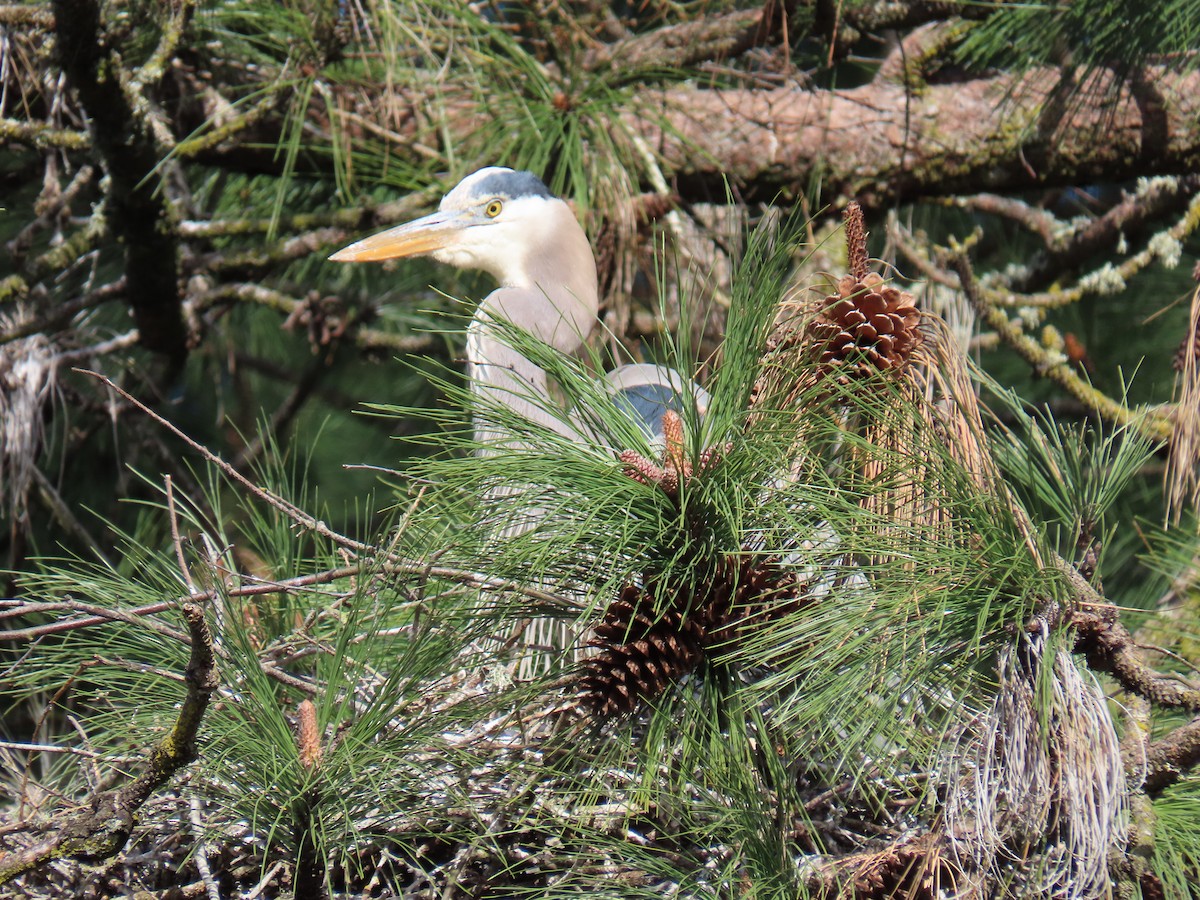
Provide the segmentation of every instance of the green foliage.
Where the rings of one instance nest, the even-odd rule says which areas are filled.
[[[998,436],[995,447],[997,461],[1029,511],[1053,534],[1056,551],[1066,556],[1075,556],[1081,537],[1087,542],[1096,537],[1105,542],[1117,525],[1106,513],[1125,493],[1158,448],[1134,426],[1120,426],[1100,431],[1090,423],[1060,425],[1048,411],[1028,411],[1018,395],[992,384],[992,391],[1001,407],[1016,420],[1013,428],[997,424]]]
[[[300,58],[315,54],[314,33],[314,19],[302,3],[259,0],[225,0],[219,3],[199,4],[194,22],[201,45],[209,44],[219,48],[224,59],[240,59],[257,66],[291,66]]]
[[[1086,72],[1102,66],[1127,73],[1152,60],[1171,66],[1195,65],[1191,52],[1200,42],[1200,4],[1195,0],[1171,0],[1151,5],[1133,0],[1082,0],[1068,3],[1052,2],[1022,3],[989,17],[967,35],[959,55],[974,66],[1027,66],[1069,63]]]
[[[789,409],[750,408],[750,399],[792,251],[792,237],[762,229],[749,242],[745,262],[732,281],[738,288],[705,419],[685,405],[685,454],[698,474],[682,482],[677,496],[631,478],[615,450],[657,459],[663,448],[652,446],[583,363],[565,359],[518,329],[495,325],[502,338],[551,373],[566,400],[521,396],[539,410],[536,423],[515,412],[509,395],[461,390],[459,397],[486,438],[467,437],[466,421],[436,439],[449,451],[415,468],[411,476],[428,488],[421,509],[440,523],[457,522],[439,559],[542,591],[543,604],[488,605],[498,623],[544,616],[580,629],[597,620],[620,587],[653,577],[701,594],[718,561],[729,556],[781,559],[805,584],[799,609],[740,632],[640,716],[614,725],[617,735],[572,742],[567,756],[587,772],[632,771],[631,808],[652,811],[690,842],[735,845],[764,896],[798,887],[788,856],[800,852],[788,830],[808,817],[797,786],[809,777],[831,785],[849,778],[869,809],[874,791],[926,801],[912,774],[933,765],[953,720],[984,702],[992,685],[991,660],[1011,640],[1004,626],[1027,616],[1035,601],[1060,591],[1057,579],[1040,570],[1018,521],[961,466],[935,429],[918,430],[904,450],[887,450],[845,429],[845,420],[886,423],[899,413],[919,422],[912,399],[882,383],[868,389],[831,393],[831,383],[814,382]],[[930,473],[923,502],[942,511],[944,524],[898,528],[869,505],[904,483],[917,464]],[[601,802],[611,790],[600,780],[579,785],[585,806]],[[666,347],[666,362],[687,373],[692,367],[679,342]],[[797,457],[795,408],[806,409],[805,445]],[[866,481],[853,474],[865,458],[879,464],[878,474]],[[550,673],[571,672],[569,653],[551,661]],[[704,448],[719,448],[710,468],[699,463]]]
[[[1196,897],[1196,888],[1200,881],[1200,839],[1194,826],[1200,813],[1200,785],[1195,778],[1187,778],[1166,790],[1153,804],[1155,823],[1152,864],[1155,872],[1161,879],[1168,896],[1183,898]]]
[[[500,392],[475,390],[446,374],[443,431],[423,439],[437,452],[403,471],[391,519],[373,543],[387,552],[348,565],[334,536],[296,532],[297,519],[210,476],[202,499],[170,495],[144,509],[147,519],[178,518],[189,570],[181,572],[169,539],[127,536],[120,565],[49,560],[23,584],[47,599],[69,593],[121,611],[191,591],[189,578],[216,589],[211,603],[220,649],[221,688],[203,724],[202,754],[188,788],[203,797],[212,840],[246,822],[261,866],[314,851],[339,883],[358,883],[366,873],[355,848],[382,848],[427,878],[446,863],[431,846],[499,860],[493,877],[531,895],[599,889],[614,896],[644,896],[657,881],[718,893],[748,883],[759,897],[804,895],[807,856],[846,850],[818,819],[827,793],[855,818],[887,828],[887,809],[903,808],[916,822],[936,819],[940,799],[926,773],[937,771],[955,731],[991,702],[996,657],[1012,643],[1010,628],[1065,588],[1039,558],[1044,533],[1030,540],[1023,508],[1048,528],[1106,527],[1105,514],[1151,449],[1131,431],[1086,440],[1012,404],[1019,424],[998,442],[998,458],[1023,505],[1015,506],[948,439],[936,405],[902,381],[839,384],[796,365],[794,402],[774,408],[755,391],[794,251],[793,235],[764,227],[749,239],[708,411],[685,407],[682,453],[692,470],[674,493],[631,476],[620,450],[665,463],[664,450],[635,425],[593,372],[600,359],[568,360],[515,327],[496,322],[495,333],[549,372],[559,395],[523,397],[538,413],[528,419]],[[573,720],[576,649],[624,586],[664,582],[701,601],[723,560],[773,560],[799,584],[794,604],[729,632],[696,667],[628,716],[611,721]],[[55,685],[86,718],[94,745],[133,753],[170,722],[186,653],[178,637],[148,622],[84,630],[40,646],[14,685],[30,698]],[[256,482],[301,509],[321,508],[304,489],[305,469],[269,442]],[[295,730],[298,702],[314,697],[320,760],[306,758]],[[574,635],[552,652],[516,639],[530,622]],[[275,583],[313,573],[334,573],[311,587],[245,593],[238,586]],[[662,348],[664,361],[687,373],[695,365],[683,334]],[[639,879],[622,886],[601,874],[613,857],[639,868]],[[80,796],[86,788],[62,766],[45,776],[62,793]],[[512,845],[544,845],[535,868],[513,859]],[[631,848],[629,834],[670,835],[671,853],[656,842]],[[1191,865],[1185,836],[1160,851]],[[537,721],[558,721],[534,740],[518,738]],[[918,508],[904,507],[916,471],[921,473]],[[46,720],[50,732],[68,727],[56,713]]]

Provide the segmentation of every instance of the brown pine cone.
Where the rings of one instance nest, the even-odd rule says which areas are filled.
[[[795,612],[803,605],[801,586],[793,575],[780,570],[778,558],[739,553],[721,558],[709,575],[696,584],[670,589],[657,578],[648,578],[643,585],[628,584],[609,605],[588,643],[599,652],[582,663],[578,681],[578,701],[599,718],[631,713],[641,701],[654,699],[700,665],[708,654],[720,654],[723,648],[766,623]]]
[[[609,606],[588,644],[599,649],[597,655],[583,662],[578,684],[580,701],[598,716],[605,717],[631,712],[641,700],[657,697],[674,682],[694,670],[704,656],[701,647],[701,626],[695,619],[685,620],[683,611],[675,607],[656,614],[654,597],[649,589],[628,584]]]
[[[823,373],[835,373],[839,383],[848,384],[853,378],[867,378],[881,371],[902,371],[921,339],[919,328],[921,315],[914,305],[913,295],[889,285],[877,273],[869,273],[860,280],[848,275],[838,283],[838,294],[829,296],[824,309],[809,326],[809,333],[813,341],[819,366]]]
[[[1173,358],[1173,369],[1178,372],[1183,372],[1190,356],[1193,361],[1200,361],[1200,330],[1197,330],[1193,335],[1185,337],[1181,342]]]

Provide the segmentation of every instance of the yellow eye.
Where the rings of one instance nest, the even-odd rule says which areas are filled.
[[[485,214],[490,218],[494,218],[499,215],[502,210],[503,206],[502,202],[498,199],[492,199],[487,205],[485,209]]]

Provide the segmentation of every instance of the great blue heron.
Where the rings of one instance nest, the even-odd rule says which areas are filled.
[[[561,353],[576,352],[596,324],[599,298],[595,259],[585,234],[568,205],[553,195],[536,174],[499,167],[487,167],[470,174],[444,196],[436,212],[353,243],[329,257],[336,261],[358,262],[427,255],[456,267],[482,270],[496,278],[500,285],[479,304],[468,330],[467,351],[471,390],[502,402],[527,419],[575,439],[586,440],[588,429],[579,421],[553,415],[542,401],[549,389],[547,373],[506,341],[496,322],[510,322]],[[623,406],[653,437],[661,436],[663,415],[668,409],[681,410],[689,393],[702,413],[710,400],[706,391],[667,367],[644,364],[621,366],[605,375],[605,382]],[[491,429],[477,425],[477,438],[486,443],[492,438]]]
[[[532,173],[489,166],[466,177],[443,198],[436,212],[351,244],[329,257],[334,261],[361,262],[427,255],[446,264],[485,271],[499,281],[499,287],[480,302],[468,329],[467,350],[471,390],[488,405],[502,403],[521,416],[570,439],[603,446],[583,414],[556,415],[548,403],[549,379],[547,373],[512,344],[500,322],[521,328],[556,351],[567,354],[577,351],[596,324],[599,300],[595,260],[585,234],[569,207]],[[667,411],[704,413],[711,401],[707,392],[679,373],[662,365],[624,365],[606,374],[604,382],[621,408],[644,429],[650,442],[663,441],[664,417]],[[536,620],[531,645],[565,650],[577,642],[571,624]],[[501,452],[510,442],[492,425],[476,417],[476,439],[485,452]],[[541,516],[541,509],[521,509],[498,536],[509,537],[523,533]],[[517,671],[531,673],[534,663],[524,659]],[[786,562],[800,564],[798,553],[791,553]],[[488,496],[507,496],[508,487]],[[695,422],[698,416],[686,415],[681,418]],[[754,548],[761,537],[749,541]]]

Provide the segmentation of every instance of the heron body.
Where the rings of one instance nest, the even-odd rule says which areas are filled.
[[[468,330],[467,353],[472,389],[478,394],[499,391],[494,397],[524,417],[574,439],[585,440],[581,425],[550,415],[539,399],[549,392],[547,373],[505,341],[493,326],[497,322],[512,323],[561,353],[575,353],[595,325],[600,302],[595,260],[585,233],[567,204],[554,196],[533,173],[489,166],[466,177],[444,197],[435,213],[363,239],[331,255],[331,260],[360,262],[426,255],[454,267],[483,270],[495,278],[499,286],[480,303]],[[662,415],[668,409],[678,409],[683,396],[689,393],[705,406],[708,398],[704,391],[665,366],[625,365],[606,375],[606,382],[628,412],[652,434],[660,432]],[[477,439],[490,439],[489,429],[477,426]]]

